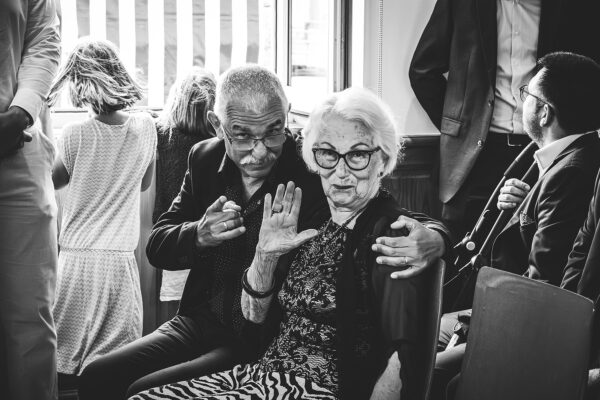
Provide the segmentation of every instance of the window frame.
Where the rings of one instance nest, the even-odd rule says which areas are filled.
[[[284,87],[285,91],[292,106],[290,113],[292,124],[299,122],[309,115],[314,105],[314,93],[290,86],[292,69],[291,55],[292,47],[292,29],[291,20],[292,0],[275,0],[275,59],[274,68]],[[352,73],[351,63],[352,55],[352,6],[353,0],[333,0],[333,34],[332,55],[333,65],[329,66],[332,83],[326,93],[339,91],[349,87]],[[69,115],[75,120],[80,119],[82,113],[88,113],[85,109],[66,107],[55,107],[52,111],[57,118],[54,129],[61,129],[69,120]],[[149,109],[159,114],[162,109],[164,107],[148,106],[138,106],[133,108],[142,110]]]
[[[309,115],[314,104],[308,105],[314,101],[314,93],[291,86],[292,70],[292,27],[291,20],[292,0],[276,0],[276,72],[282,83],[291,105],[291,114],[305,117]],[[333,52],[332,56],[333,64],[329,68],[332,78],[332,85],[327,89],[327,93],[332,93],[349,87],[351,76],[351,70],[352,8],[352,0],[333,0],[333,38],[334,42],[332,46]]]

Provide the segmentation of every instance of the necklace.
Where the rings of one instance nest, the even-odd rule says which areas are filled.
[[[318,236],[310,242],[311,244],[307,252],[306,265],[312,266],[320,258],[326,262],[318,264],[321,265],[332,265],[335,261],[335,256],[339,246],[331,246],[332,242],[340,237],[340,233],[356,218],[363,212],[367,205],[355,211],[339,226],[327,237],[322,241],[317,240],[317,238],[321,237],[327,233],[333,222],[332,218],[329,219]]]
[[[333,233],[332,236],[335,237],[339,232],[340,231],[347,227],[355,218],[359,216],[360,212],[361,214],[367,206],[366,205],[352,213]],[[327,231],[330,225],[333,221],[332,216],[328,221],[323,231]]]

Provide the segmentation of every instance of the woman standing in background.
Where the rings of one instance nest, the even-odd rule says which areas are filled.
[[[130,114],[122,110],[135,104],[142,96],[141,88],[126,70],[118,56],[116,48],[109,42],[83,39],[75,46],[58,75],[50,94],[51,101],[56,98],[63,86],[68,85],[70,98],[74,106],[88,108],[90,119],[65,126],[59,141],[59,157],[54,164],[53,179],[56,190],[69,184],[65,196],[59,240],[60,249],[56,298],[53,311],[56,323],[58,346],[58,373],[65,375],[79,375],[86,365],[98,357],[140,337],[142,332],[142,302],[138,270],[134,254],[139,238],[140,189],[145,190],[149,187],[152,177],[156,144],[156,132],[152,118],[146,113]]]
[[[215,136],[214,129],[207,119],[207,112],[213,109],[215,97],[216,83],[214,75],[210,72],[195,66],[186,76],[178,80],[171,88],[167,102],[157,124],[158,141],[157,145],[156,180],[156,193],[153,217],[153,223],[159,219],[160,215],[168,210],[173,200],[179,193],[184,176],[187,170],[187,159],[189,151],[196,143],[209,138]],[[166,302],[180,300],[184,286],[189,270],[180,271],[162,271],[162,281],[160,293],[160,300]],[[176,307],[171,312],[167,310],[167,314],[172,314],[176,311]]]

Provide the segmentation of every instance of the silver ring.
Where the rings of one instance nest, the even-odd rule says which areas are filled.
[[[273,208],[272,207],[272,212],[273,214],[282,212],[283,208],[283,205],[279,204],[278,203],[278,208],[277,209]],[[276,205],[272,206],[275,207],[275,206]]]
[[[402,261],[403,265],[407,265],[408,264],[407,257],[405,256],[403,256],[403,260]]]
[[[227,222],[226,221],[222,223],[225,225],[225,230],[229,230],[229,228]]]

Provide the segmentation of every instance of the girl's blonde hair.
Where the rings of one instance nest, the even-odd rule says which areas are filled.
[[[68,84],[70,101],[77,108],[88,106],[95,114],[104,114],[130,107],[142,98],[142,88],[128,72],[119,57],[117,48],[110,42],[102,40],[94,40],[82,37],[69,55],[59,72],[50,91],[49,100],[50,104],[54,104],[59,93],[64,85]]]
[[[215,100],[216,82],[214,75],[211,72],[199,67],[194,67],[189,74],[180,79],[172,86],[166,103],[160,118],[159,122],[162,127],[168,129],[175,129],[184,134],[198,137],[204,139],[215,136],[214,129],[207,119],[207,114],[209,110],[213,110]]]

